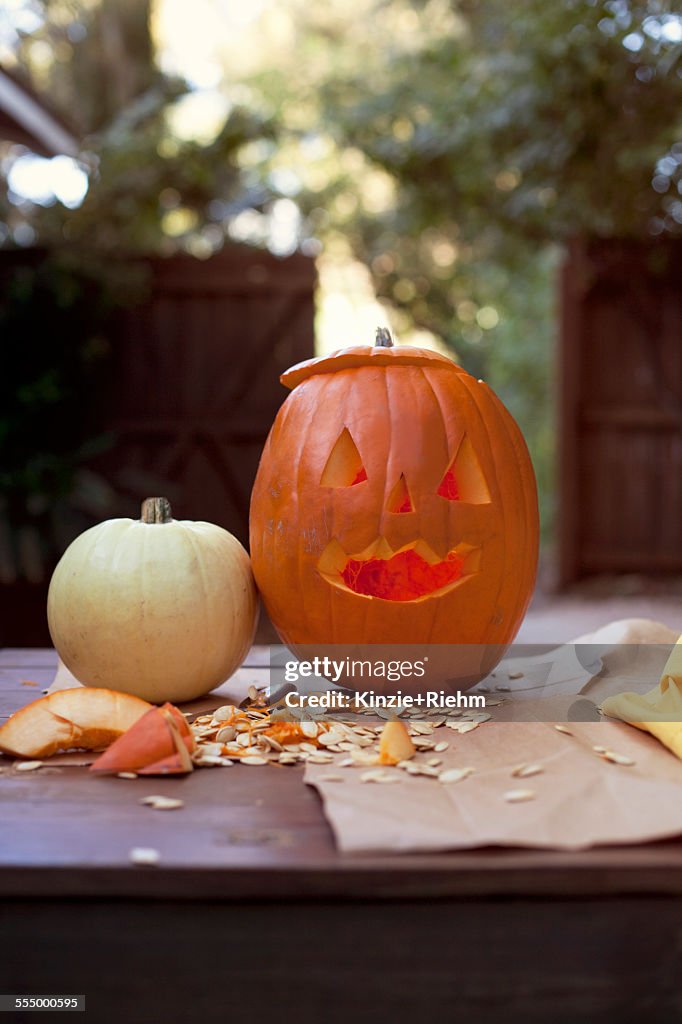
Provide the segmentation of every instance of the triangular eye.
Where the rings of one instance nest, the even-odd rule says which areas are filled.
[[[453,501],[460,500],[459,489],[453,466],[451,465],[446,472],[437,491],[438,495]]]
[[[363,465],[361,456],[347,428],[344,428],[336,442],[329,456],[321,478],[321,485],[329,487],[346,487],[355,485],[367,480],[367,475]]]
[[[460,501],[472,504],[485,504],[490,502],[490,494],[478,459],[469,438],[466,434],[462,440],[456,455],[452,462],[446,471],[437,491],[437,495],[452,501]]]
[[[396,513],[408,513],[413,511],[413,507],[408,490],[404,475],[402,474],[392,490],[388,500],[387,508],[389,512]]]

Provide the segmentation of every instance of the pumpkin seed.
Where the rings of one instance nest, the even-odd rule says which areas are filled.
[[[554,729],[559,732],[566,735],[572,736],[574,735],[571,730],[569,730],[566,726],[559,724],[555,724]]]
[[[631,766],[635,764],[635,760],[630,757],[611,750],[606,750],[604,754],[602,755],[604,759],[616,764],[627,766]]]
[[[137,773],[131,772],[120,772],[116,774],[118,778],[127,779],[135,779],[138,777]]]
[[[40,760],[28,760],[30,761],[16,762],[14,764],[14,768],[18,771],[26,772],[36,770],[43,766],[44,762]]]
[[[521,764],[512,770],[511,775],[517,777],[528,777],[539,774],[544,772],[544,768],[538,764]]]
[[[476,721],[466,721],[459,723],[455,726],[457,732],[461,735],[468,733],[479,727],[480,722]]]
[[[242,757],[241,762],[242,764],[253,765],[263,765],[268,763],[267,759],[263,757],[255,755],[251,755],[244,757]]]
[[[440,783],[446,784],[459,782],[466,778],[473,773],[474,769],[471,767],[467,767],[463,768],[453,768],[443,771],[438,774],[438,779]]]
[[[158,850],[151,848],[137,847],[139,848],[132,848],[129,853],[129,858],[132,863],[139,866],[156,866],[160,861],[160,854]]]
[[[511,803],[525,802],[534,799],[536,795],[534,790],[527,789],[513,789],[504,793],[504,800]]]
[[[360,775],[360,781],[364,783],[391,783],[399,781],[398,777],[382,769],[378,768],[370,771],[364,772]]]
[[[215,737],[216,741],[220,743],[229,742],[235,738],[236,732],[233,726],[227,726],[219,729]]]
[[[319,736],[318,742],[322,745],[327,747],[335,745],[343,741],[343,733],[340,732],[334,729],[330,729]]]
[[[231,720],[237,713],[237,709],[233,706],[227,705],[219,708],[211,715],[214,722],[221,722]],[[197,721],[202,721],[203,719],[197,719]]]
[[[448,749],[449,745],[447,741],[440,741],[433,747],[434,751],[438,753],[444,751]]]
[[[413,734],[430,736],[433,731],[434,726],[432,724],[423,722],[413,722],[411,725],[411,730]]]
[[[139,802],[144,805],[149,806],[157,810],[171,810],[178,809],[184,806],[184,800],[173,798],[161,795],[151,795],[141,798]]]

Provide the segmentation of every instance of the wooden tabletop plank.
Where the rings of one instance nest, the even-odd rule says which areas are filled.
[[[35,667],[50,667],[54,669],[57,663],[57,654],[53,648],[17,648],[5,647],[0,650],[0,668],[7,668],[24,670]]]
[[[303,784],[300,767],[244,766],[198,770],[184,779],[126,779],[93,777],[85,768],[47,766],[33,773],[17,772],[9,758],[0,758],[0,897],[67,895],[226,899],[303,897],[392,898],[491,895],[519,896],[637,893],[682,894],[682,843],[675,841],[575,853],[492,849],[425,855],[341,855],[336,849],[316,792]],[[15,669],[4,663],[0,675],[0,696],[12,710],[41,694],[21,685],[28,664],[37,664],[35,652],[14,652]],[[181,797],[185,806],[173,812],[158,812],[140,804],[140,797],[156,793]],[[131,865],[128,852],[135,846],[150,846],[161,853],[159,867],[142,868]],[[55,661],[54,651],[44,654],[38,681],[48,681]]]

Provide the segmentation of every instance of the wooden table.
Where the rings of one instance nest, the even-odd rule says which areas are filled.
[[[302,783],[301,769],[265,767],[202,770],[185,779],[130,780],[91,777],[83,768],[45,768],[33,773],[17,773],[7,766],[0,778],[0,881],[1,919],[0,993],[85,993],[90,1019],[99,1022],[223,1022],[233,1013],[245,1021],[465,1021],[475,1024],[533,1024],[680,1019],[682,999],[682,842],[574,853],[492,850],[424,856],[342,856],[336,851],[316,793]],[[56,661],[53,650],[0,651],[0,717],[36,698],[52,678]],[[184,798],[183,810],[161,813],[139,805],[139,797],[155,791]],[[158,868],[132,867],[128,853],[133,846],[150,846],[162,853]],[[246,662],[258,667],[258,650]],[[36,1019],[19,1013],[7,1020]]]

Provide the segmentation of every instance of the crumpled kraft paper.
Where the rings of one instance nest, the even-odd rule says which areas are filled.
[[[574,647],[563,648],[549,673],[543,659],[511,660],[478,687],[504,699],[504,704],[490,708],[494,719],[463,735],[442,726],[433,733],[434,741],[447,740],[449,749],[439,754],[442,769],[472,767],[473,773],[457,783],[441,784],[437,779],[409,775],[397,768],[384,770],[398,779],[392,784],[360,781],[365,769],[307,764],[304,780],[318,789],[339,848],[345,852],[408,852],[462,849],[492,845],[576,849],[605,844],[638,843],[682,834],[682,763],[652,738],[620,722],[571,720],[571,711],[583,704],[595,710],[603,697],[633,687],[635,678],[646,689],[657,679],[679,632],[641,620],[624,620],[579,640],[591,651],[589,658],[578,658]],[[539,764],[543,772],[522,779],[511,774],[520,764]],[[509,803],[504,796],[514,790],[530,791],[532,799]],[[630,765],[605,760],[593,747],[609,749]],[[552,716],[571,734],[556,729]],[[416,755],[425,760],[434,753]]]

